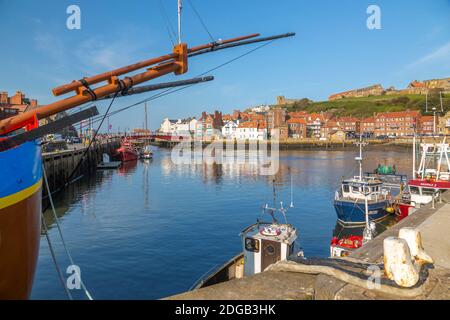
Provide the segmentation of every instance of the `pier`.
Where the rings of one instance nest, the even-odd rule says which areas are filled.
[[[46,173],[50,189],[51,190],[55,190],[65,183],[85,153],[85,158],[82,162],[77,170],[71,178],[76,180],[80,175],[94,171],[97,165],[101,160],[104,153],[112,155],[113,151],[120,146],[120,141],[117,139],[112,139],[110,140],[94,142],[86,154],[87,146],[83,144],[75,144],[69,145],[69,150],[62,150],[53,152],[43,153],[42,158]],[[43,195],[46,195],[46,191],[43,189]]]
[[[274,300],[306,300],[313,299],[317,300],[380,299],[404,299],[404,297],[393,294],[382,294],[363,286],[358,286],[321,273],[308,273],[277,271],[268,271],[242,279],[236,279],[208,287],[176,295],[166,298],[170,300],[206,300],[210,299],[255,300]],[[446,192],[435,203],[431,203],[420,209],[381,234],[366,245],[352,253],[346,261],[366,263],[383,263],[383,241],[386,237],[398,235],[399,228],[408,227],[417,228],[421,233],[424,250],[433,258],[435,264],[425,269],[428,274],[421,287],[422,293],[412,298],[421,300],[434,299],[450,299],[450,253],[448,249],[450,245],[450,235],[448,231],[450,227],[450,192]],[[279,262],[279,266],[287,262]]]

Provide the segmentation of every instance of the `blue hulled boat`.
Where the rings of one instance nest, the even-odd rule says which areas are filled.
[[[358,144],[360,148],[359,157],[354,158],[359,162],[359,175],[350,179],[343,180],[340,187],[336,192],[335,196],[334,205],[339,223],[347,225],[355,225],[364,224],[369,225],[370,222],[375,222],[383,219],[389,215],[388,211],[386,210],[389,206],[389,192],[383,189],[383,182],[376,177],[367,176],[363,176],[362,171],[362,146],[366,144],[361,141]]]

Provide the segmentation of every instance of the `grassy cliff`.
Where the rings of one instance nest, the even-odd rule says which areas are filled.
[[[331,112],[337,116],[345,116],[366,117],[373,116],[374,113],[410,110],[418,110],[425,114],[425,108],[426,100],[424,95],[386,95],[382,96],[378,96],[359,98],[347,98],[339,100],[331,101],[314,102],[308,99],[304,99],[294,104],[282,106],[291,111],[305,110],[309,112]],[[440,110],[440,106],[439,95],[430,95],[428,101],[429,111],[432,106],[436,106],[437,110]],[[447,94],[443,96],[443,104],[445,112],[450,110],[450,95]]]

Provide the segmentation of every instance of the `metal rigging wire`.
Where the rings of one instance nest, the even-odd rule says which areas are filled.
[[[160,11],[163,17],[166,27],[167,32],[171,42],[174,47],[175,44],[176,34],[174,29],[169,19],[163,4],[161,0],[158,1]]]
[[[213,43],[215,40],[214,38],[208,29],[206,25],[201,17],[199,13],[196,9],[194,5],[191,0],[188,0],[188,2],[194,12],[205,30],[207,32],[209,36]]]

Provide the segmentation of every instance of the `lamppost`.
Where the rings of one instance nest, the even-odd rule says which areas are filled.
[[[433,136],[437,135],[436,134],[436,107],[434,107],[432,108],[433,114]]]

